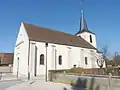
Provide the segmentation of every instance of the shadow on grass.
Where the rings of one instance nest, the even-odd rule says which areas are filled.
[[[87,87],[87,79],[85,78],[78,78],[78,79],[75,84],[76,85],[72,85],[72,90],[85,90]]]
[[[100,85],[94,86],[95,85],[95,78],[92,78],[89,83],[88,83],[88,80],[86,78],[78,78],[77,82],[75,84],[71,83],[71,86],[72,86],[71,90],[100,90]],[[68,90],[67,88],[64,87],[63,90]],[[89,84],[89,85],[88,84]]]

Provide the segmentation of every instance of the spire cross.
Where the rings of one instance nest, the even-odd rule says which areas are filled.
[[[84,15],[83,5],[83,1],[85,0],[81,0],[81,14]]]
[[[81,14],[83,15],[84,14],[84,10],[81,10]]]

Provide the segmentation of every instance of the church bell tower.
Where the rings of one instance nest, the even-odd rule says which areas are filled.
[[[80,27],[79,31],[74,35],[79,36],[80,36],[85,40],[96,48],[97,48],[96,41],[96,37],[95,33],[92,32],[88,30],[87,24],[84,16],[84,12],[82,8],[81,13],[80,26]]]

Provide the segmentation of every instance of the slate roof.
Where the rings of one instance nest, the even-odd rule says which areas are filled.
[[[120,60],[108,60],[107,63],[107,65],[117,66],[120,65]]]
[[[88,30],[87,23],[84,16],[84,13],[80,13],[82,14],[80,22],[80,29],[79,30],[75,35],[85,32],[90,32],[88,33],[96,34]]]
[[[95,35],[96,34],[88,30],[82,29],[84,30],[79,30],[75,35],[85,32],[91,33]]]
[[[57,44],[66,45],[78,47],[93,49],[96,49],[97,51],[97,49],[82,38],[83,37],[73,35],[66,33],[62,32],[47,28],[38,26],[36,25],[34,25],[23,22],[25,28],[28,35],[29,39],[33,41],[44,42]]]

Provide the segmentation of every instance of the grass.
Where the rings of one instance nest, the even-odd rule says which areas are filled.
[[[73,86],[76,85],[76,82],[72,81],[68,81],[60,80],[53,80],[53,82],[66,84],[69,85]]]

